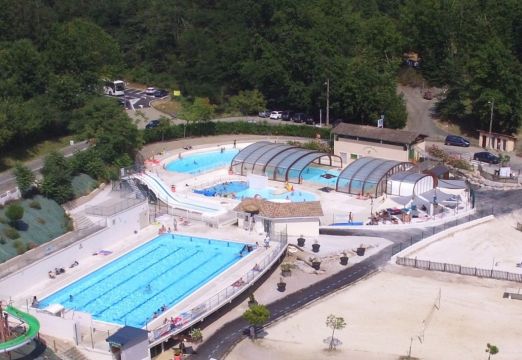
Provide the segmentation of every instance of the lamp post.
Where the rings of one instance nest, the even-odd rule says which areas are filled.
[[[329,79],[327,79],[326,83],[325,81],[326,89],[326,126],[329,126]]]
[[[491,105],[490,111],[490,115],[489,132],[489,147],[492,148],[493,148],[492,131],[493,114],[494,106],[494,99],[490,101],[487,102]]]

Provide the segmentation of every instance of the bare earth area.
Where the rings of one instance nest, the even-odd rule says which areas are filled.
[[[491,343],[499,347],[500,351],[493,359],[522,359],[522,346],[520,341],[522,334],[522,301],[502,297],[506,288],[522,289],[521,283],[494,280],[404,267],[390,263],[381,272],[293,314],[274,325],[267,328],[264,337],[253,342],[248,339],[241,342],[226,359],[232,360],[247,359],[350,359],[371,360],[376,359],[391,360],[407,355],[411,344],[411,355],[421,359],[487,359],[486,344]],[[521,269],[515,265],[522,260],[522,233],[515,228],[517,221],[521,221],[522,210],[517,211],[431,242],[429,238],[415,250],[400,256],[485,268],[521,273]],[[331,330],[324,325],[328,314],[344,317],[348,325],[334,336],[343,342],[336,351],[328,351],[324,339],[331,335]]]
[[[521,349],[522,323],[518,320],[522,315],[522,301],[502,298],[504,288],[514,284],[506,282],[417,270],[391,265],[385,271],[300,311],[274,326],[269,327],[263,339],[242,341],[227,358],[228,360],[251,359],[384,359],[397,359],[402,355],[407,355],[411,340],[412,350],[411,355],[423,359],[485,359],[485,347],[488,342],[497,345],[501,351],[494,359],[520,359]],[[343,342],[336,351],[328,352],[322,340],[331,335],[331,330],[325,326],[326,317],[332,313],[345,319],[348,324],[346,328],[337,332],[335,336]],[[439,290],[441,295],[439,309],[433,306],[438,302]]]
[[[516,230],[517,220],[522,223],[522,210],[513,213],[476,226],[465,231],[456,233],[413,251],[402,254],[402,256],[438,262],[443,262],[465,266],[504,271],[516,273],[522,273],[522,268],[515,265],[522,262],[522,232]]]

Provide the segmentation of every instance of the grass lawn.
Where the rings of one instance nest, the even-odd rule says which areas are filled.
[[[10,149],[9,151],[5,152],[0,155],[0,171],[4,171],[14,166],[17,161],[26,162],[41,156],[44,156],[52,151],[58,150],[70,144],[70,140],[75,138],[71,135],[58,138],[46,140],[28,147],[26,147],[22,142],[19,147]]]
[[[181,111],[182,107],[181,103],[179,101],[173,100],[167,100],[163,99],[165,100],[157,100],[152,102],[152,106],[158,110],[167,114],[174,117]]]

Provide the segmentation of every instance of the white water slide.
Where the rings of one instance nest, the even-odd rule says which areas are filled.
[[[181,196],[171,191],[170,189],[160,178],[153,174],[149,173],[144,173],[140,174],[134,174],[133,176],[147,186],[156,196],[160,200],[172,207],[184,210],[201,213],[208,216],[216,216],[222,214],[227,211],[222,206],[208,202],[205,202],[195,197],[196,196],[190,197]]]

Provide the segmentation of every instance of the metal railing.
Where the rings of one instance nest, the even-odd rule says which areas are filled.
[[[102,205],[86,207],[85,211],[86,214],[97,216],[111,216],[128,209],[132,207],[142,203],[147,200],[144,198],[126,198],[113,204],[109,205],[102,206]]]
[[[496,270],[473,267],[468,267],[456,264],[435,262],[428,260],[419,260],[415,258],[397,257],[396,260],[396,264],[426,270],[438,271],[464,275],[510,281],[522,282],[522,274]]]
[[[152,330],[149,334],[149,342],[152,344],[167,336],[171,336],[179,333],[191,327],[192,325],[230,301],[251,286],[255,280],[262,276],[270,267],[282,254],[288,242],[288,238],[286,233],[280,233],[271,236],[272,240],[277,239],[277,248],[272,251],[260,261],[258,262],[256,267],[239,277],[237,282],[223,289],[205,301],[191,308],[181,312],[173,321]]]
[[[69,232],[63,235],[15,257],[0,264],[0,278],[7,276],[19,270],[40,260],[49,255],[67,247],[72,244],[89,236],[106,227],[106,219],[100,219],[87,227]]]

